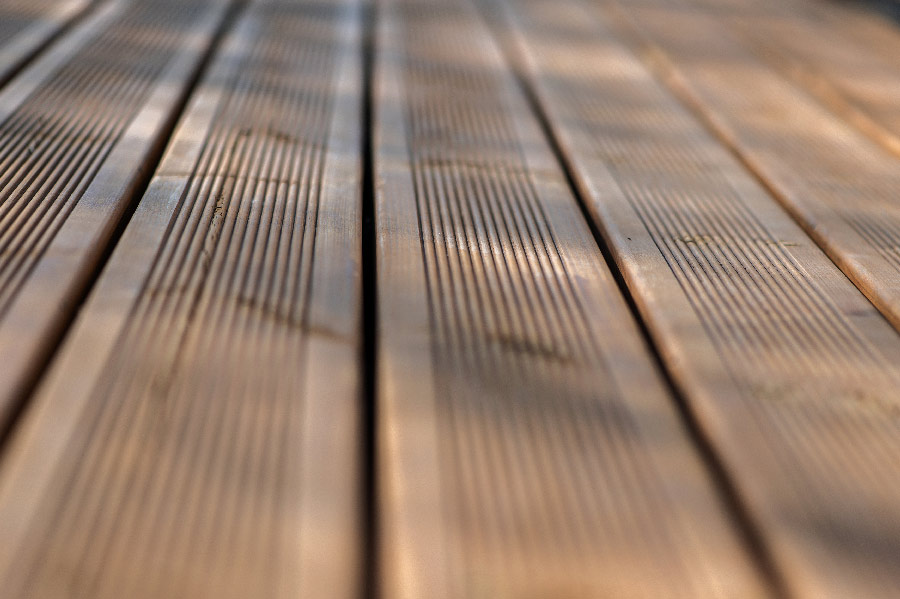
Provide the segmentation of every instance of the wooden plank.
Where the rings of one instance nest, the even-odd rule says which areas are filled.
[[[759,60],[752,52],[727,32],[721,21],[701,12],[630,8],[621,14],[645,36],[645,41],[655,48],[657,65],[666,72],[682,96],[774,192],[782,204],[890,321],[900,328],[900,207],[892,200],[900,179],[897,157],[884,147],[892,142],[886,138],[880,145]]]
[[[882,55],[886,59],[893,61],[900,61],[900,33],[898,33],[898,26],[896,6],[894,0],[877,0],[873,2],[849,3],[837,1],[817,2],[813,0],[804,0],[803,5],[809,10],[821,15],[828,20],[831,26]]]
[[[86,10],[93,0],[4,0],[0,5],[0,83],[6,82],[16,69],[37,52],[69,23]]]
[[[782,76],[788,78],[831,110],[893,153],[900,154],[900,109],[896,100],[900,95],[900,77],[897,73],[900,66],[900,28],[894,27],[890,41],[880,36],[877,42],[854,34],[869,31],[862,27],[863,15],[857,15],[859,23],[829,18],[829,4],[817,2],[813,8],[805,0],[793,0],[781,3],[783,11],[775,16],[749,12],[759,3],[747,0],[737,7],[734,14],[724,14],[703,5],[703,0],[687,0],[681,8],[685,10],[701,9],[715,18],[738,37],[761,60]],[[877,15],[868,15],[871,21],[879,20]]]
[[[375,84],[376,114],[375,140],[378,283],[378,418],[382,595],[386,597],[754,597],[767,593],[721,506],[576,203],[536,121],[479,15],[467,0],[389,0],[381,3]]]
[[[790,597],[890,597],[900,585],[895,561],[900,553],[900,399],[898,395],[900,336],[717,139],[701,126],[622,42],[602,13],[575,1],[509,0],[523,32],[520,41],[525,67],[599,227],[613,249],[628,286],[669,369],[729,473],[776,564]],[[711,42],[712,33],[672,11],[657,19],[628,6],[640,27],[681,40],[685,62],[706,60],[705,67],[729,78],[733,106],[763,84],[752,79],[738,87],[748,69],[732,61],[728,47]],[[793,125],[789,119],[772,128],[772,136]]]
[[[359,432],[360,363],[360,191],[361,41],[358,3],[348,0],[258,2],[247,11],[193,97],[155,176],[10,445],[0,475],[0,586],[8,598],[340,597],[359,597],[361,574]]]
[[[684,0],[648,0],[649,6],[660,6],[663,1],[667,8],[698,8],[713,14],[735,18],[744,17],[750,19],[757,17],[791,20],[799,20],[831,29],[827,39],[836,39],[839,45],[850,40],[866,47],[890,61],[900,60],[900,34],[898,28],[896,4],[895,0],[868,0],[860,2],[847,2],[840,0],[692,0],[686,5]],[[645,0],[633,0],[640,5]]]
[[[158,150],[176,107],[225,13],[225,3],[218,0],[165,1],[161,2],[110,2],[60,41],[0,92],[0,364],[0,427],[5,426],[11,413],[50,352],[130,201],[136,185],[143,180],[146,163]]]

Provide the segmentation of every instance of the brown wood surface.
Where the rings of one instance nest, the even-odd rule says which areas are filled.
[[[43,363],[80,296],[157,148],[162,144],[181,97],[223,17],[225,5],[217,0],[134,2],[123,1],[107,4],[53,47],[0,93],[0,163],[4,172],[0,184],[0,364],[0,426],[4,426],[36,372]]]
[[[894,598],[900,583],[900,26],[865,3],[819,0],[0,0],[0,599],[396,598]]]
[[[384,597],[763,597],[764,589],[735,539],[634,325],[549,147],[485,25],[468,1],[392,0],[385,1],[378,39],[376,137],[379,339],[379,421]]]
[[[900,179],[898,156],[876,142],[759,59],[728,30],[727,23],[703,11],[644,7],[620,11],[620,16],[645,36],[645,42],[656,47],[656,64],[673,84],[673,88],[774,192],[784,206],[893,324],[900,327],[900,254],[895,250],[900,239],[900,212],[893,197]],[[888,86],[892,78],[874,78]]]
[[[775,16],[764,13],[719,15],[718,21],[742,40],[753,53],[780,75],[794,81],[801,90],[815,97],[838,117],[849,122],[894,154],[900,156],[900,107],[896,101],[900,91],[900,31],[895,27],[879,36],[878,44],[860,37],[869,32],[861,27],[862,23],[837,23],[824,19],[821,10],[811,11],[807,1],[791,0],[782,4],[785,9],[794,8],[792,12]],[[687,1],[684,10],[695,9],[693,2]],[[870,21],[878,21],[877,16],[869,14]]]
[[[198,88],[139,207],[8,448],[0,475],[0,584],[3,597],[37,599],[71,597],[235,597],[356,597],[361,585],[360,466],[360,195],[361,36],[358,4],[350,0],[323,0],[306,4],[257,1],[240,20]]]
[[[584,8],[585,3],[508,0],[523,32],[520,39],[527,69],[582,190],[611,248],[663,358],[735,483],[792,597],[891,597],[898,585],[896,559],[900,551],[900,514],[894,508],[900,499],[900,432],[898,428],[900,336],[714,135],[707,131],[626,46],[603,16],[615,13]],[[622,7],[636,25],[681,41],[679,59],[706,59],[704,72],[730,76],[733,106],[754,93],[738,81],[744,65],[731,63],[727,48],[709,47],[705,29],[695,25],[696,13],[651,14],[649,10]]]

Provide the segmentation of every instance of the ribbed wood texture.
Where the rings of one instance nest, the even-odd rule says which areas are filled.
[[[0,94],[0,328],[0,422],[4,422],[36,366],[41,364],[62,323],[67,319],[143,175],[143,169],[168,132],[166,125],[175,117],[178,101],[223,15],[223,4],[209,0],[139,3],[117,2],[104,6],[87,23],[60,42]]]
[[[628,12],[677,70],[681,91],[718,133],[774,191],[785,206],[843,270],[895,325],[900,327],[900,257],[896,250],[900,237],[900,214],[892,199],[899,180],[897,155],[891,151],[893,134],[883,132],[877,123],[891,123],[890,108],[879,109],[874,98],[879,90],[866,91],[851,80],[840,83],[861,94],[854,100],[824,90],[820,93],[833,98],[838,115],[804,93],[802,89],[758,58],[734,36],[724,33],[721,21],[701,11],[647,9]],[[888,90],[896,75],[868,77]],[[840,40],[823,41],[840,55]],[[711,61],[697,53],[711,49],[717,60]],[[875,56],[866,68],[870,73],[879,69]],[[840,71],[840,60],[832,57],[830,70]],[[877,139],[871,139],[852,124],[854,120]],[[852,110],[850,121],[841,119],[838,113]],[[854,68],[862,79],[866,72],[862,66]],[[766,36],[766,48],[771,46],[772,36]],[[800,41],[802,31],[793,35]],[[882,70],[889,68],[882,59]]]
[[[830,599],[896,597],[900,588],[900,41],[900,10],[892,23],[888,1],[793,0],[0,0],[0,599],[605,598]]]
[[[900,326],[900,212],[893,199],[900,180],[900,118],[896,98],[900,90],[900,58],[881,56],[875,45],[867,46],[851,35],[857,28],[850,26],[846,34],[817,14],[804,11],[805,3],[794,0],[781,8],[795,8],[793,13],[776,18],[719,15],[715,11],[691,9],[689,2],[678,10],[635,15],[643,25],[666,36],[658,40],[684,80],[685,93],[690,94],[697,107],[752,168],[774,191],[812,236],[896,326]],[[696,58],[698,48],[716,48],[717,64],[713,67]],[[689,33],[672,36],[669,26],[673,18]],[[900,35],[895,34],[892,47],[900,52]],[[743,92],[738,100],[735,89]]]
[[[258,2],[239,23],[197,91],[148,190],[46,383],[41,387],[11,449],[0,497],[0,530],[5,530],[0,569],[4,597],[353,597],[359,592],[359,384],[360,56],[359,10],[353,1]],[[110,99],[103,114],[124,114]],[[134,32],[114,30],[124,39],[135,39]],[[164,30],[151,21],[148,31]],[[125,92],[113,83],[111,94]]]
[[[729,470],[793,594],[805,597],[890,596],[898,583],[892,564],[899,550],[894,533],[900,525],[894,505],[900,500],[900,440],[897,425],[900,337],[728,151],[682,107],[618,39],[597,12],[576,1],[547,4],[529,0],[511,1],[523,32],[520,41],[532,79],[582,189],[671,372]],[[659,29],[697,47],[692,55],[728,65],[721,73],[745,73],[687,23],[670,14]],[[731,78],[731,89],[762,88]],[[746,95],[732,90],[734,105]],[[789,130],[794,123],[789,119],[778,127]]]
[[[378,40],[376,145],[379,318],[379,373],[384,597],[734,597],[762,595],[762,587],[735,540],[664,391],[596,245],[537,124],[476,10],[466,1],[386,1]]]
[[[92,0],[3,0],[0,4],[0,83],[5,82],[14,71],[26,60],[57,34],[72,20],[85,11]]]

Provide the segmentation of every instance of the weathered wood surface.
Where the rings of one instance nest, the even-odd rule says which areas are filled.
[[[898,425],[900,336],[716,138],[706,130],[620,41],[600,10],[586,10],[579,2],[511,1],[523,32],[520,38],[529,73],[581,187],[610,246],[662,356],[717,452],[721,456],[792,595],[805,597],[892,596],[900,582],[895,564],[900,551],[900,486],[900,429]],[[744,99],[774,87],[748,78],[747,69],[730,61],[729,45],[713,45],[715,29],[695,26],[696,13],[655,14],[629,7],[635,23],[668,40],[688,69],[705,58],[702,73],[730,78],[713,105],[735,107],[751,122],[752,105]],[[774,152],[766,156],[789,162],[793,154]],[[787,120],[777,127],[789,130],[795,122]]]
[[[224,15],[224,3],[214,0],[168,1],[148,3],[120,1],[104,5],[4,88],[0,96],[0,341],[0,427],[6,425],[9,415],[48,354],[81,295],[106,246],[160,144],[164,143],[168,124],[174,118],[178,103]]]
[[[379,337],[379,421],[384,597],[755,597],[764,592],[727,522],[618,291],[548,145],[487,30],[468,0],[387,0],[378,37],[376,145]]]
[[[856,4],[816,0],[314,0],[0,0],[0,595],[3,599],[273,597],[803,597],[894,597],[900,584],[900,202],[900,28]]]
[[[255,2],[236,26],[192,98],[160,166],[64,346],[7,450],[0,486],[0,584],[3,597],[41,599],[55,597],[268,597],[359,597],[361,577],[359,430],[360,370],[360,191],[361,43],[359,7],[353,0],[321,0],[305,3]]]

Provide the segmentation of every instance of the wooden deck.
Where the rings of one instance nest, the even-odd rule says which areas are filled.
[[[5,599],[382,598],[386,599],[891,598],[900,594],[900,27],[872,5],[816,0],[0,0],[0,598]]]

